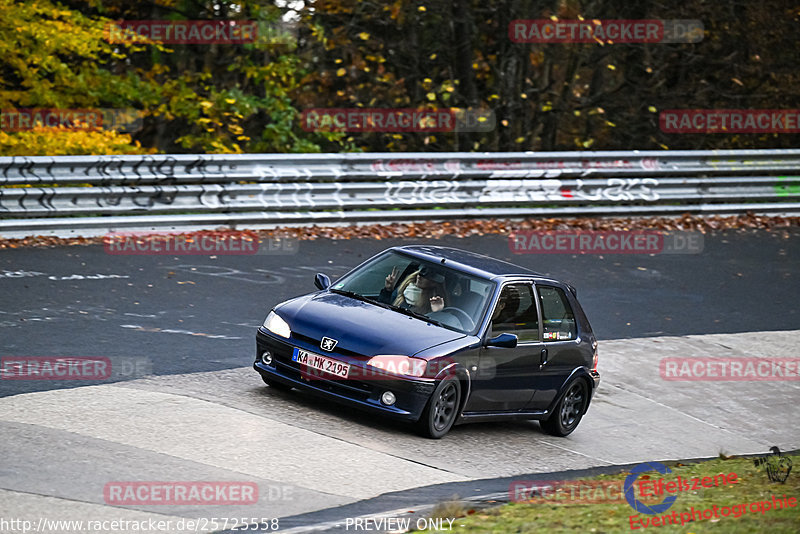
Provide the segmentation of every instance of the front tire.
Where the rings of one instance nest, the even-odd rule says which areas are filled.
[[[419,421],[419,429],[423,436],[435,439],[443,437],[450,429],[455,421],[460,403],[461,388],[460,383],[457,379],[451,377],[442,380],[434,391]]]
[[[564,437],[572,433],[577,427],[582,418],[586,408],[588,400],[588,388],[585,380],[577,378],[567,386],[566,391],[559,401],[550,417],[546,420],[540,421],[541,428],[547,433],[554,436]]]

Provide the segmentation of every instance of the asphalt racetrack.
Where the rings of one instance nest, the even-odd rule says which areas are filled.
[[[73,356],[108,358],[114,372],[102,381],[0,380],[0,517],[39,519],[155,519],[173,521],[171,532],[224,530],[181,527],[179,520],[217,518],[280,518],[280,531],[301,531],[319,523],[334,529],[345,518],[411,507],[457,495],[468,497],[506,491],[510,481],[546,473],[627,465],[643,461],[764,453],[774,444],[787,451],[800,446],[796,412],[800,381],[669,381],[661,378],[658,362],[667,357],[797,358],[800,341],[800,230],[728,232],[706,235],[703,253],[680,255],[513,255],[504,235],[437,239],[429,243],[462,248],[511,261],[572,283],[600,341],[601,386],[583,423],[567,439],[544,435],[536,422],[486,423],[455,427],[442,441],[422,439],[405,426],[291,392],[278,392],[266,387],[250,366],[254,357],[256,329],[274,303],[313,290],[313,274],[322,271],[335,278],[387,246],[416,243],[420,240],[321,240],[300,242],[297,254],[240,256],[117,256],[106,254],[102,246],[0,250],[0,357]],[[204,481],[244,481],[258,486],[258,501],[252,504],[203,506],[110,504],[103,488],[113,481]]]

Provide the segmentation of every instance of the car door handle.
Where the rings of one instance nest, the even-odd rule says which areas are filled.
[[[546,348],[542,350],[540,354],[540,366],[547,364],[548,352]]]

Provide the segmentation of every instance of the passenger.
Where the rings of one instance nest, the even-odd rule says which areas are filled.
[[[443,296],[445,293],[443,285],[445,278],[443,274],[426,266],[406,277],[404,281],[394,288],[399,272],[399,268],[395,266],[392,271],[385,279],[385,287],[380,291],[379,301],[392,304],[424,315],[441,310],[445,307]]]

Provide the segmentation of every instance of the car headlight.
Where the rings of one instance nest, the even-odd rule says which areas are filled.
[[[291,330],[287,322],[277,315],[274,311],[270,311],[263,324],[264,327],[271,332],[277,335],[288,339],[291,334]]]
[[[427,365],[427,361],[422,359],[401,355],[376,355],[367,362],[367,365],[381,369],[389,373],[418,377],[423,376],[426,370]]]

